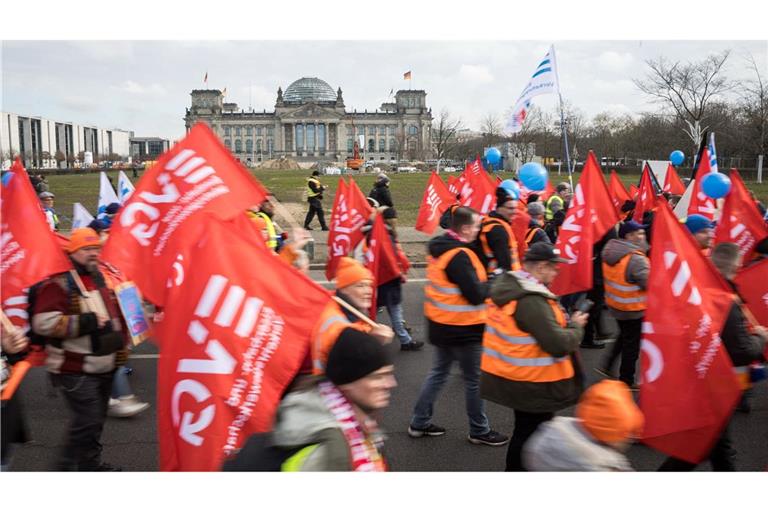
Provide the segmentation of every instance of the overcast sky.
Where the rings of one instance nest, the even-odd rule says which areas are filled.
[[[2,45],[2,111],[133,131],[139,136],[159,136],[175,140],[183,136],[185,107],[189,106],[191,89],[204,88],[203,77],[208,71],[208,87],[228,90],[227,101],[236,102],[242,108],[273,111],[278,86],[284,88],[300,77],[315,76],[342,90],[347,110],[377,109],[387,99],[390,90],[410,87],[402,73],[412,71],[411,88],[425,90],[434,115],[445,107],[471,129],[478,129],[482,118],[490,112],[501,116],[515,101],[552,41],[104,41],[5,41]],[[730,79],[743,80],[754,76],[745,58],[753,54],[762,70],[768,69],[766,41],[555,41],[562,95],[589,116],[605,111],[637,113],[657,108],[633,86],[632,79],[645,75],[645,60],[662,56],[671,60],[695,61],[728,49],[733,50],[725,69]],[[540,96],[533,102],[548,110],[555,106],[554,96]]]

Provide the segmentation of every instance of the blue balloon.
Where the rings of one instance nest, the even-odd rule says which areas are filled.
[[[485,158],[487,162],[491,165],[495,166],[499,164],[501,160],[501,154],[498,149],[494,147],[489,147],[485,152]]]
[[[685,160],[685,156],[683,152],[679,150],[676,150],[671,153],[669,158],[671,162],[674,166],[678,166],[682,164]]]
[[[521,191],[517,182],[511,179],[508,179],[503,181],[499,184],[499,188],[504,189],[512,199],[519,200]]]
[[[710,172],[702,178],[701,188],[704,194],[711,198],[716,199],[722,198],[728,194],[731,188],[731,180],[724,174],[717,172]]]
[[[521,166],[518,172],[518,177],[525,187],[533,191],[540,191],[545,190],[548,179],[548,174],[546,168],[539,163],[533,162],[529,162]]]

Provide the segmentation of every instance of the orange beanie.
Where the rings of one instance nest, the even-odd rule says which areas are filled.
[[[624,441],[631,437],[639,436],[644,422],[642,413],[634,402],[629,387],[621,381],[609,380],[604,380],[588,388],[582,396],[576,409],[576,415],[583,423],[585,429],[599,441],[607,443]]]
[[[92,246],[101,246],[102,244],[101,239],[94,229],[88,228],[77,228],[71,232],[69,241],[66,247],[66,251],[69,253],[73,253],[82,248]]]
[[[373,274],[358,261],[349,257],[342,257],[339,262],[336,275],[336,288],[341,289],[363,280],[368,280],[373,281]]]

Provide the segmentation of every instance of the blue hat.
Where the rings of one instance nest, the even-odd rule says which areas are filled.
[[[108,214],[112,215],[116,214],[119,210],[120,208],[120,204],[115,202],[116,203],[111,203],[106,207],[105,212]]]
[[[625,238],[627,234],[640,230],[645,230],[646,226],[637,222],[633,220],[630,220],[625,222],[620,225],[618,234],[620,238]]]
[[[110,227],[107,223],[103,221],[98,219],[95,219],[89,223],[88,227],[92,229],[98,233],[107,229]]]
[[[704,229],[710,228],[714,228],[715,226],[714,222],[702,215],[698,214],[693,214],[688,216],[684,224],[691,234],[695,234],[700,231]]]

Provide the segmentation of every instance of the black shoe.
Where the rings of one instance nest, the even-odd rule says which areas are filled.
[[[308,231],[312,231],[313,229],[312,227],[308,226],[304,226],[304,229]]]
[[[580,343],[580,347],[582,348],[593,349],[601,349],[605,348],[605,343],[596,341],[594,341],[590,343]]]
[[[468,435],[468,441],[474,444],[484,444],[490,446],[501,446],[506,445],[509,441],[509,437],[495,431],[491,430],[487,433],[479,436]]]
[[[408,435],[413,438],[419,438],[425,436],[440,436],[446,434],[446,429],[433,424],[429,424],[426,428],[421,429],[417,429],[409,425],[408,431]]]
[[[325,231],[329,231],[329,229],[326,225],[326,227],[322,227],[322,229],[320,230]]]
[[[423,341],[412,341],[409,343],[401,344],[400,346],[400,350],[403,351],[419,351],[423,347],[424,343]]]

